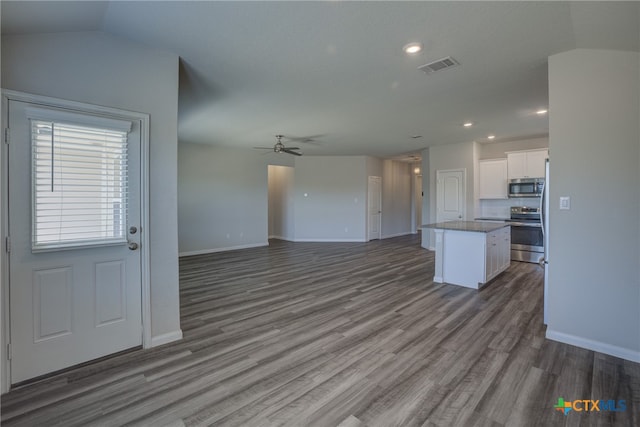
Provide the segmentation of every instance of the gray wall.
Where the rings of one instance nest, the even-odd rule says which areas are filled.
[[[196,144],[181,141],[179,145],[178,166],[178,211],[179,249],[181,255],[186,255],[268,245],[268,165],[277,161],[292,162],[292,156],[273,154],[265,155],[261,152],[250,149],[242,149]]]
[[[294,226],[294,174],[295,170],[294,167],[270,165],[268,168],[268,202],[269,238],[275,238],[292,241],[295,239]]]
[[[466,203],[465,220],[473,220],[474,214],[474,142],[432,146],[428,150],[429,170],[428,187],[422,187],[429,189],[429,222],[436,222],[436,175],[438,170],[462,169],[466,169]],[[435,248],[435,239],[434,234],[431,230],[428,234],[430,242],[429,247]]]
[[[548,135],[544,137],[531,138],[500,142],[478,144],[479,148],[479,160],[490,159],[505,158],[507,157],[506,152],[511,151],[528,150],[544,148],[548,148],[549,144],[549,140]]]
[[[382,238],[386,238],[409,234],[413,233],[411,220],[412,214],[412,176],[410,163],[391,160],[383,160],[382,189],[382,217],[381,234]]]
[[[576,50],[549,57],[550,119],[550,225],[548,337],[630,359],[640,361],[640,143],[639,117],[640,57],[638,53],[598,50]],[[559,196],[571,196],[571,210],[559,210]]]
[[[295,237],[297,241],[366,241],[367,158],[363,156],[304,156],[295,159],[294,205]]]
[[[105,106],[142,112],[150,114],[150,239],[152,334],[154,338],[180,336],[178,282],[177,207],[177,161],[178,57],[174,54],[150,49],[99,33],[59,33],[24,36],[2,36],[2,88]]]
[[[421,152],[422,190],[424,194],[422,201],[422,217],[419,225],[425,225],[433,222],[431,219],[431,202],[430,197],[431,193],[430,186],[431,182],[430,163],[430,150],[427,148]],[[421,246],[427,249],[432,248],[430,240],[431,231],[428,229],[421,229]]]
[[[382,163],[382,159],[377,158],[373,157],[366,157],[367,171],[367,176],[377,176],[382,177],[383,171]]]
[[[381,159],[362,156],[313,156],[295,157],[282,155],[263,156],[261,152],[180,142],[179,147],[179,187],[179,246],[181,255],[204,253],[267,245],[269,236],[294,241],[366,241],[368,174],[382,177],[385,173]],[[383,198],[388,204],[382,217],[388,222],[383,228],[383,237],[410,232],[411,198],[408,165],[390,161],[383,184],[388,180],[389,186],[383,189]]]

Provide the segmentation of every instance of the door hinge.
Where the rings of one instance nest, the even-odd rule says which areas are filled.
[[[12,348],[11,343],[8,343],[7,346],[7,360],[11,360],[12,358]]]
[[[5,240],[5,244],[6,252],[9,253],[11,252],[11,240],[9,236],[7,236]]]
[[[5,144],[9,144],[10,138],[10,130],[9,128],[5,128],[4,133],[4,140]]]

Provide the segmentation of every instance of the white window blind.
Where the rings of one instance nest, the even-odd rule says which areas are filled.
[[[126,242],[127,205],[127,130],[108,128],[103,126],[83,125],[31,118],[32,160],[32,198],[33,202],[32,217],[32,251],[47,250],[72,247],[116,244]]]

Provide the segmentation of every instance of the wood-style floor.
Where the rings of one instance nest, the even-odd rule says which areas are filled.
[[[131,425],[302,426],[563,426],[640,426],[640,365],[544,339],[542,319],[542,271],[537,265],[513,262],[510,268],[481,291],[432,282],[434,255],[420,247],[418,237],[410,236],[366,243],[292,243],[272,240],[270,247],[181,258],[180,267],[183,341],[153,349],[133,351],[63,372],[40,382],[19,387],[2,397],[2,425],[45,426]],[[623,412],[571,412],[566,416],[553,409],[560,396],[566,400],[624,399],[628,408]]]

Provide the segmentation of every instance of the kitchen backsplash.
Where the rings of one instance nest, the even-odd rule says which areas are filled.
[[[514,206],[539,207],[540,201],[540,197],[535,197],[533,198],[521,198],[499,199],[484,199],[480,200],[480,212],[474,216],[476,217],[491,218],[510,218],[510,208]]]

